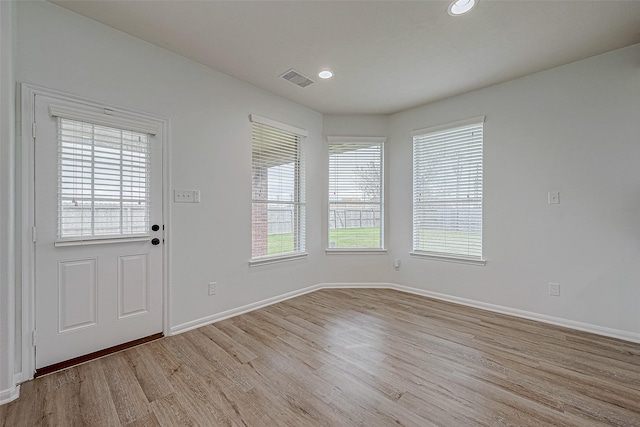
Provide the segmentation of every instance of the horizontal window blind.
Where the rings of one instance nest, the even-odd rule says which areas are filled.
[[[482,259],[482,202],[483,180],[483,122],[422,134],[413,136],[413,249],[436,254],[458,256],[478,259]]]
[[[329,248],[383,248],[383,143],[349,142],[329,143]]]
[[[303,137],[299,134],[254,121],[252,132],[252,258],[256,258],[286,254],[304,252],[305,248],[305,211]]]
[[[149,229],[150,195],[150,142],[147,134],[58,117],[58,239],[65,239],[117,237],[147,234]]]

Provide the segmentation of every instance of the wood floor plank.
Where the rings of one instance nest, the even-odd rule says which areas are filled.
[[[129,364],[127,359],[123,353],[117,353],[109,357],[101,358],[100,363],[102,368],[110,391],[111,397],[119,417],[121,424],[126,425],[143,418],[147,418],[151,411],[148,399],[143,390],[134,371]]]
[[[149,413],[149,414],[130,423],[123,425],[126,427],[159,427],[161,426],[154,413]]]
[[[97,360],[92,362],[81,365],[77,367],[79,374],[79,405],[78,409],[81,415],[83,425],[113,427],[121,426],[115,404],[112,399],[108,384],[101,366],[101,360]]]
[[[186,350],[191,350],[185,336],[176,336],[174,340],[167,340],[167,347],[171,352],[183,361],[178,368],[171,372],[169,379],[176,392],[176,397],[182,408],[186,411],[190,418],[196,421],[198,425],[230,426],[239,424],[234,422],[235,412],[231,404],[226,399],[221,399],[219,395],[213,394],[207,385],[207,380],[198,369],[189,366]]]
[[[218,372],[222,376],[226,378],[240,390],[244,392],[248,391],[252,388],[251,381],[251,377],[245,365],[240,363],[231,357],[206,335],[198,330],[194,330],[182,335],[187,341],[182,343],[183,348],[191,350],[190,355],[196,354],[201,355],[204,360],[195,366],[207,364],[211,368]]]
[[[326,289],[305,295],[191,331],[159,340],[25,383],[19,399],[0,408],[0,427],[11,426],[284,426],[295,427],[318,426],[609,426],[640,427],[640,345],[387,289]]]
[[[213,325],[204,327],[199,330],[214,342],[228,354],[242,363],[246,363],[258,357],[258,356],[249,349],[242,345],[236,342]]]
[[[44,404],[44,412],[46,417],[42,422],[43,425],[59,426],[60,425],[83,425],[82,415],[78,409],[80,405],[80,389],[79,370],[76,368],[72,368],[47,376],[45,381],[46,393]]]
[[[207,392],[210,402],[215,406],[216,410],[221,410],[233,425],[273,426],[280,423],[270,416],[273,409],[273,399],[260,399],[261,395],[254,394],[254,387],[248,383],[259,380],[249,365],[237,365],[231,370],[227,364],[236,362],[226,352],[216,345],[212,345],[208,338],[204,338],[195,333],[188,337],[186,333],[183,340],[177,339],[169,345],[185,364],[181,366],[183,371],[190,372]],[[229,358],[226,362],[220,363],[220,359]]]
[[[160,368],[153,358],[149,357],[149,352],[154,351],[158,347],[153,347],[151,343],[131,349],[123,354],[134,373],[135,377],[146,396],[148,401],[151,402],[168,395],[174,392],[173,388],[164,375],[158,375]]]
[[[376,390],[372,389],[357,375],[346,375],[342,372],[338,372],[328,367],[324,367],[319,370],[319,374],[322,378],[331,383],[338,384],[345,398],[357,402],[358,406],[362,408],[368,413],[376,417],[372,425],[399,425],[422,426],[432,426],[436,424],[415,413],[409,412],[384,396]]]
[[[198,424],[196,423],[182,406],[175,394],[171,394],[155,400],[151,404],[156,418],[161,426],[174,426],[179,427],[194,426]]]

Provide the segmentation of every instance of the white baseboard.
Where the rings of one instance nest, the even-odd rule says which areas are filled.
[[[252,311],[280,302],[309,293],[320,289],[318,285],[314,285],[309,287],[287,293],[250,304],[209,316],[198,319],[175,326],[171,328],[171,335],[175,335],[181,333],[194,329],[219,321]]]
[[[498,313],[504,314],[591,333],[636,343],[640,343],[640,334],[628,331],[614,329],[586,323],[536,313],[488,303],[448,295],[392,283],[323,283],[312,286],[254,303],[202,318],[176,326],[171,329],[171,334],[177,334],[245,313],[292,298],[323,289],[335,289],[340,288],[344,289],[355,288],[390,289],[413,294]]]
[[[342,288],[346,289],[353,288],[382,288],[389,289],[395,285],[388,283],[322,283],[274,297],[212,315],[201,318],[175,326],[171,328],[171,335],[179,334],[194,329],[249,312],[274,304],[299,296],[322,289],[329,289]]]
[[[6,390],[0,391],[0,405],[2,405],[10,402],[18,398],[20,394],[20,385],[16,385],[14,388]]]
[[[400,291],[415,294],[458,304],[517,317],[568,328],[619,339],[636,343],[640,343],[640,334],[632,332],[614,329],[586,323],[536,313],[493,304],[443,294],[406,286],[393,284],[391,288]]]
[[[322,283],[317,285],[319,289],[355,289],[359,288],[372,289],[395,289],[395,285],[391,283],[347,283]]]

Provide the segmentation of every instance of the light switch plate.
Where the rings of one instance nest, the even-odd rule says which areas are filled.
[[[559,192],[549,192],[548,195],[548,204],[558,204],[560,203],[559,198]]]
[[[549,283],[549,295],[554,296],[560,296],[560,285],[557,283]]]
[[[174,203],[200,203],[200,190],[192,190],[174,189]]]

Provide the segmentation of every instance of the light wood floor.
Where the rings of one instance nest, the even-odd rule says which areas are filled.
[[[464,426],[469,425],[500,426],[585,426],[598,425],[640,426],[640,345],[477,310],[389,290],[322,290],[189,332],[144,345],[23,384],[21,398],[0,408],[0,426],[48,425],[53,426],[165,426],[188,425],[217,426],[388,426]]]

